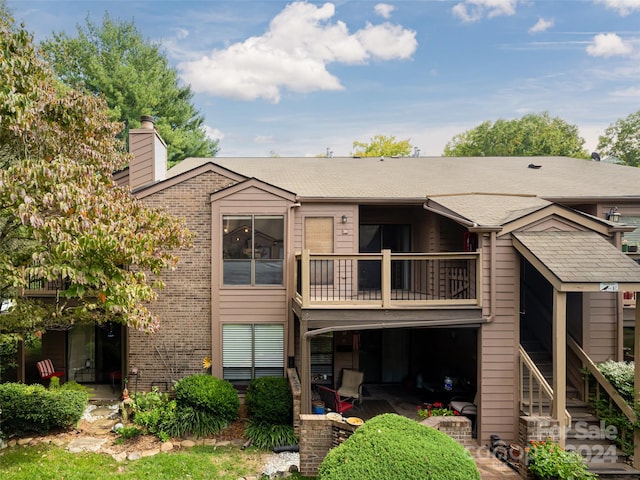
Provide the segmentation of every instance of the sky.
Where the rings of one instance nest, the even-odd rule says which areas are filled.
[[[114,19],[133,21],[145,39],[159,43],[184,84],[191,84],[194,105],[204,116],[208,135],[219,140],[220,156],[284,156],[351,155],[354,141],[368,142],[376,135],[395,136],[398,141],[408,139],[421,156],[440,155],[451,138],[488,120],[521,118],[524,114],[545,112],[577,126],[589,152],[596,149],[599,135],[611,124],[640,109],[640,0],[427,0],[314,2],[266,0],[135,1],[63,0],[6,0],[12,12],[39,41],[61,31],[74,36],[77,25],[84,25],[87,17],[100,24],[106,11]]]

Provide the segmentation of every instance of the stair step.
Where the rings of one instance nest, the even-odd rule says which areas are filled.
[[[618,462],[619,463],[609,464],[588,463],[589,470],[598,474],[600,480],[640,480],[640,471],[635,469],[626,463]]]

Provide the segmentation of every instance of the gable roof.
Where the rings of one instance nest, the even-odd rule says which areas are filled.
[[[489,225],[500,226],[553,204],[545,199],[532,196],[501,195],[491,194],[462,194],[460,195],[449,195],[429,197],[428,205],[436,204],[446,209],[448,213],[460,216],[469,222],[479,225]]]
[[[512,232],[514,246],[559,291],[603,291],[602,283],[624,283],[629,290],[640,288],[640,265],[619,250],[597,233],[585,231],[546,231],[542,232]]]

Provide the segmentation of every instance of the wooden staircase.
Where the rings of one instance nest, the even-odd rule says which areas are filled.
[[[640,471],[635,469],[628,463],[628,459],[615,443],[614,439],[616,433],[614,427],[608,427],[590,412],[588,404],[581,400],[577,389],[572,385],[567,383],[567,409],[571,417],[571,427],[567,430],[565,448],[580,453],[586,460],[590,470],[598,474],[600,479],[623,480],[640,480]],[[521,344],[547,382],[552,386],[552,360],[551,355],[540,342],[529,336],[522,340]],[[525,380],[524,385],[525,399],[529,393],[529,384]],[[538,387],[535,383],[532,398],[539,398],[537,391]],[[524,408],[522,413],[528,415],[528,409]],[[539,406],[535,405],[534,411]],[[548,408],[548,404],[542,406]]]

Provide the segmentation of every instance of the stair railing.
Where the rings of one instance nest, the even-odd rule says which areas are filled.
[[[583,401],[589,401],[590,388],[589,379],[592,378],[595,380],[595,400],[598,404],[602,400],[608,403],[608,408],[610,412],[614,409],[614,406],[627,418],[631,425],[635,425],[637,420],[637,415],[633,408],[628,404],[615,388],[600,371],[595,364],[573,338],[567,337],[567,343],[569,347],[582,363],[583,368],[591,374],[583,376],[585,380],[584,395]],[[627,435],[632,435],[630,440],[633,439],[633,434],[625,429],[620,433],[622,438],[623,444],[627,439]]]
[[[554,397],[553,390],[538,368],[522,346],[520,344],[519,349],[520,394],[519,397],[520,407],[520,411],[528,413],[529,416],[534,415],[534,405],[537,404],[537,415],[542,416],[552,416]],[[566,408],[564,414],[565,425],[571,425],[571,416]],[[545,411],[544,404],[545,399],[547,402],[547,411]],[[534,391],[534,387],[537,387],[537,399]],[[525,383],[528,387],[528,392],[525,392]]]

